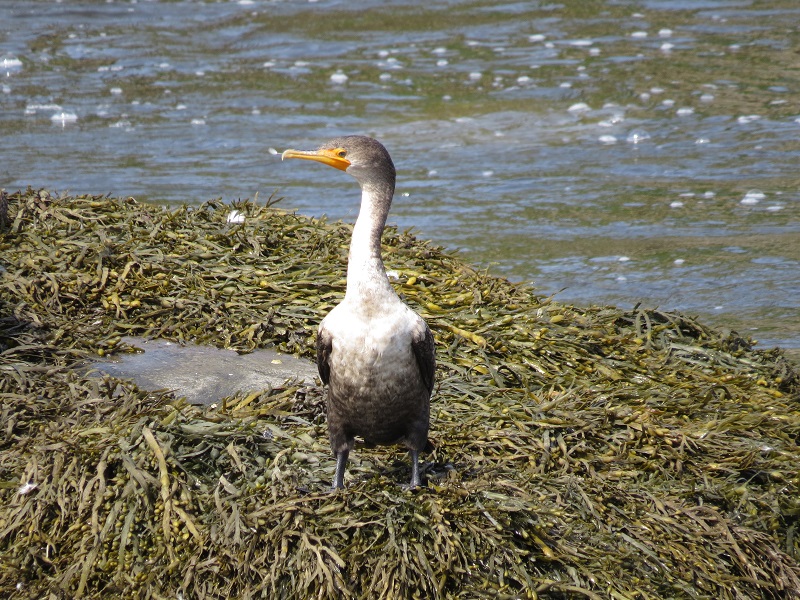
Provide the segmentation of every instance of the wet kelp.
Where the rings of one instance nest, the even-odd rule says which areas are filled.
[[[88,374],[82,364],[93,355],[129,351],[119,338],[131,334],[201,342],[245,350],[273,344],[285,351],[312,356],[315,325],[341,297],[350,226],[326,223],[250,202],[167,209],[122,198],[55,196],[43,190],[9,194],[0,241],[0,352],[0,596],[24,598],[326,598],[330,597],[443,598],[800,598],[800,473],[800,377],[778,350],[757,351],[735,333],[713,330],[688,317],[654,310],[568,306],[477,270],[409,234],[387,230],[383,248],[398,290],[429,321],[437,340],[439,371],[432,411],[433,452],[425,457],[426,488],[413,492],[402,488],[409,467],[399,448],[356,449],[344,493],[327,492],[334,465],[327,443],[322,390],[294,385],[239,394],[205,407],[191,406],[166,392],[145,392],[129,382]]]

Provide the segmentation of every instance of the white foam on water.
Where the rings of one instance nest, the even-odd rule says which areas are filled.
[[[60,105],[53,103],[42,104],[36,103],[30,103],[26,105],[24,113],[26,115],[33,115],[40,111],[52,111],[54,110],[59,111],[63,109]]]
[[[331,75],[330,78],[331,82],[335,84],[340,85],[344,84],[348,81],[349,77],[345,74],[340,71],[338,71]]]
[[[633,130],[627,135],[626,139],[627,143],[636,144],[649,140],[651,138],[650,134],[643,130]]]
[[[63,112],[56,113],[51,116],[51,121],[55,123],[60,123],[63,125],[70,123],[75,123],[78,119],[78,115],[72,112],[61,111]]]
[[[5,55],[0,62],[0,69],[8,72],[13,70],[14,71],[21,69],[23,67],[23,63],[19,59],[12,55]]]
[[[575,113],[580,113],[590,111],[591,109],[588,104],[583,102],[579,102],[572,105],[568,108],[568,112]]]
[[[748,205],[753,205],[757,204],[766,197],[766,194],[760,190],[756,189],[753,189],[748,191],[740,202],[741,204]]]
[[[677,109],[676,114],[679,116],[688,116],[694,114],[694,108],[688,107],[684,107]]]
[[[741,124],[745,124],[761,119],[760,115],[750,114],[752,115],[744,115],[737,117],[737,122]]]
[[[603,144],[608,145],[616,144],[618,140],[616,136],[608,134],[605,134],[598,137],[598,141]]]

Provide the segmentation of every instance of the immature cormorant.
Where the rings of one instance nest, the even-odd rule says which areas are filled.
[[[356,436],[362,437],[367,444],[404,444],[410,451],[412,462],[411,488],[421,485],[418,454],[427,446],[431,392],[434,384],[435,359],[433,337],[425,321],[400,299],[389,282],[381,257],[381,238],[395,189],[395,169],[389,154],[381,143],[366,136],[344,136],[327,142],[314,151],[285,150],[281,157],[314,160],[337,168],[351,175],[359,182],[362,191],[361,208],[353,230],[348,260],[346,293],[343,301],[326,316],[319,326],[317,345],[317,362],[321,380],[328,386],[327,417],[331,446],[337,460],[333,488],[342,488],[346,464]]]

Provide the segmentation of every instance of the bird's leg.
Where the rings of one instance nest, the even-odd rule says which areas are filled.
[[[334,490],[344,488],[344,475],[349,453],[349,448],[346,448],[336,453],[337,462],[336,465],[336,470],[332,486]]]
[[[419,451],[415,449],[410,449],[411,458],[411,462],[412,472],[410,484],[410,488],[412,489],[416,487],[421,486],[421,480],[419,470]]]

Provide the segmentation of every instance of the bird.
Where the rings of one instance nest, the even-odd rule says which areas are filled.
[[[421,486],[419,453],[429,448],[430,400],[434,385],[436,363],[434,338],[428,324],[399,297],[389,281],[381,255],[381,238],[395,191],[396,171],[389,153],[379,141],[367,136],[352,135],[334,138],[313,151],[285,150],[281,159],[302,159],[316,161],[339,169],[355,178],[361,189],[360,209],[352,233],[348,257],[345,297],[324,318],[319,325],[316,345],[318,371],[323,384],[327,386],[327,422],[331,448],[337,461],[332,490],[344,488],[344,474],[355,436],[360,436],[368,446],[402,444],[408,448],[411,458],[411,489]]]

